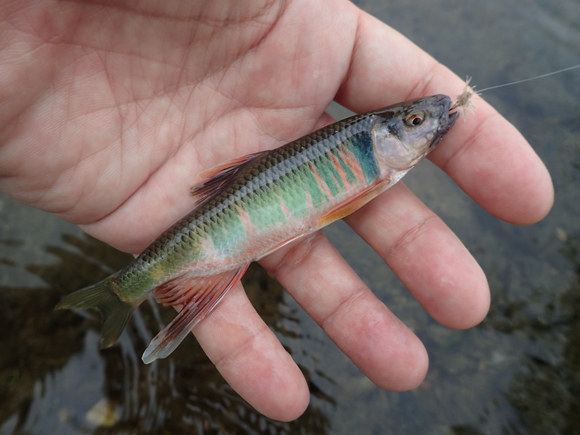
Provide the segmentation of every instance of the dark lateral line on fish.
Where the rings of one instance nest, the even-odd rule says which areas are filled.
[[[509,86],[513,85],[546,77],[564,72],[575,69],[580,68],[580,65],[577,65],[566,68],[552,72],[520,80],[503,84],[493,86],[477,91],[477,94],[481,94],[483,92],[490,90]]]

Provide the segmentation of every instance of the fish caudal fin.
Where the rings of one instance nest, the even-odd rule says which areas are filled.
[[[121,334],[136,307],[129,303],[121,300],[114,292],[110,285],[110,277],[96,284],[77,291],[67,296],[58,303],[55,309],[96,309],[101,313],[102,319],[102,323],[100,347],[105,348],[109,347],[115,343]]]
[[[181,310],[172,322],[163,329],[151,342],[141,358],[146,365],[157,359],[164,358],[171,354],[197,323],[210,313],[226,294],[241,278],[247,269],[248,265],[244,265],[238,269],[227,271],[217,275],[209,276],[193,276],[184,275],[166,283],[156,289],[156,297],[158,301],[166,305],[181,306]]]

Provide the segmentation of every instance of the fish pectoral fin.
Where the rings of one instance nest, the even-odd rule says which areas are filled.
[[[221,187],[225,185],[243,168],[250,162],[268,153],[265,151],[247,155],[222,164],[202,173],[201,177],[205,179],[199,184],[190,188],[191,195],[198,198],[198,204],[219,191]]]
[[[390,186],[390,179],[385,179],[365,189],[355,196],[343,202],[323,215],[318,222],[318,226],[319,228],[341,219],[351,214],[376,197]]]
[[[213,310],[226,294],[242,277],[249,265],[245,265],[237,269],[231,270],[212,276],[181,276],[158,287],[155,292],[157,300],[161,303],[178,307],[182,307],[180,311],[170,324],[165,327],[151,342],[142,357],[143,362],[148,364],[157,359],[166,357],[171,354],[197,323],[205,317]]]

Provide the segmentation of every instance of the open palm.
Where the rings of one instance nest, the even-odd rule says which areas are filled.
[[[232,1],[150,1],[136,2],[1,2],[0,16],[0,188],[13,197],[82,226],[88,233],[125,251],[137,253],[194,205],[188,187],[200,182],[203,170],[248,153],[275,148],[331,121],[324,111],[332,99],[359,113],[413,97],[442,93],[456,95],[463,87],[459,79],[402,36],[344,0]],[[403,390],[417,386],[425,375],[428,360],[422,343],[373,295],[321,233],[263,259],[262,263],[373,382],[386,389]],[[488,284],[479,266],[452,232],[402,185],[397,185],[346,220],[388,263],[433,318],[450,327],[463,328],[477,324],[486,314],[489,302]],[[498,217],[521,225],[541,219],[551,207],[553,194],[548,172],[518,132],[483,101],[467,123],[459,122],[431,157],[475,200]],[[297,417],[308,403],[308,389],[299,369],[251,306],[239,284],[213,313],[193,331],[226,380],[251,404],[270,417],[284,420]]]

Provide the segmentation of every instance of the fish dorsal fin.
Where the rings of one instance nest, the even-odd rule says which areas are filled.
[[[180,311],[170,324],[165,327],[151,342],[142,357],[143,362],[147,364],[157,359],[167,357],[183,340],[197,323],[207,316],[223,298],[226,294],[241,278],[249,265],[244,265],[237,269],[229,270],[213,276],[192,276],[184,275],[167,282],[156,289],[155,294],[158,301],[166,305],[181,307]]]
[[[203,172],[201,175],[204,180],[199,184],[190,188],[190,194],[198,198],[198,203],[203,202],[204,200],[218,192],[223,186],[227,185],[230,180],[244,168],[248,166],[252,161],[256,160],[266,154],[268,151],[264,151],[247,155],[230,161]]]

